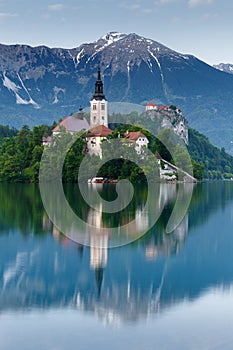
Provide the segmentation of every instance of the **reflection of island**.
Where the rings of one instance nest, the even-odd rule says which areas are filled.
[[[185,241],[186,237],[188,233],[188,214],[186,214],[186,215],[182,221],[178,226],[173,232],[172,234],[167,234],[164,232],[160,235],[158,240],[158,236],[152,235],[146,244],[146,256],[149,260],[154,259],[155,259],[160,255],[164,256],[168,256],[172,254],[178,254],[180,251]]]
[[[121,229],[124,224],[123,230],[126,236],[134,237],[135,233],[147,231],[151,221],[156,213],[162,211],[164,207],[175,202],[178,190],[177,186],[169,185],[160,185],[155,188],[155,193],[152,211],[144,210],[143,201],[135,199],[130,205],[130,207],[115,215],[114,224]],[[87,237],[90,237],[90,265],[93,270],[103,269],[107,266],[109,242],[112,232],[108,225],[113,224],[112,215],[106,215],[103,210],[103,206],[101,202],[95,204],[95,208],[88,208],[85,215],[86,225],[85,229]],[[178,253],[184,243],[188,230],[188,213],[182,221],[170,235],[165,233],[166,221],[158,226],[151,230],[157,234],[152,234],[145,241],[145,254],[148,259],[154,259],[159,256],[167,256],[174,253]],[[101,184],[88,187],[91,195],[98,190],[100,193],[105,187]],[[76,233],[72,231],[66,231],[66,237],[76,237]]]
[[[210,184],[207,192],[201,192],[201,186],[195,190],[189,213],[172,234],[166,234],[165,228],[175,198],[172,194],[176,186],[167,185],[156,198],[158,203],[165,203],[165,208],[158,222],[143,239],[118,249],[107,250],[108,241],[107,236],[93,236],[93,249],[73,243],[55,229],[51,224],[40,207],[38,198],[32,203],[28,199],[34,196],[27,189],[25,195],[22,188],[19,194],[22,201],[26,194],[25,205],[21,208],[19,203],[18,211],[25,216],[18,216],[9,199],[10,190],[4,194],[0,191],[1,204],[6,201],[5,210],[0,210],[0,312],[12,309],[22,309],[27,310],[34,307],[47,308],[70,307],[95,313],[105,322],[117,324],[123,321],[135,321],[141,318],[146,318],[184,300],[195,299],[206,289],[220,285],[227,287],[232,285],[233,275],[232,251],[233,247],[231,212],[233,189],[220,183],[219,190]],[[101,232],[102,222],[106,219],[101,211],[94,219],[89,211],[83,211],[83,215],[97,221]],[[209,220],[212,212],[216,222],[224,222],[224,228],[219,236],[219,228]],[[134,217],[140,218],[140,205],[134,205]],[[200,216],[205,225],[203,232],[199,231]],[[184,244],[188,232],[192,237],[188,244]],[[213,211],[213,204],[218,196],[218,203]],[[151,220],[149,214],[143,224]]]

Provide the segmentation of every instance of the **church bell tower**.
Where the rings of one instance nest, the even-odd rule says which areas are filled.
[[[103,125],[107,127],[108,127],[108,103],[103,92],[103,83],[101,79],[101,76],[100,67],[98,67],[98,74],[97,79],[95,85],[95,92],[91,101],[90,102],[90,127],[92,128],[98,125]]]

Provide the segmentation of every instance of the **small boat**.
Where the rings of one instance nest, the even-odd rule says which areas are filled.
[[[91,179],[88,179],[88,183],[107,183],[112,182],[107,178],[99,177],[95,177]]]
[[[102,177],[95,177],[93,178],[88,180],[88,183],[102,183],[102,182],[104,178]]]

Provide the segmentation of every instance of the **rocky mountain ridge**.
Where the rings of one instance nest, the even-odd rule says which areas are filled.
[[[227,73],[233,74],[233,64],[227,63],[221,63],[217,65],[212,66],[215,68]]]
[[[152,131],[155,135],[159,133],[164,129],[170,129],[183,140],[186,145],[187,145],[189,141],[188,134],[188,125],[187,121],[180,110],[171,107],[165,106],[156,110],[149,110],[142,114],[142,119],[147,127],[148,129]]]

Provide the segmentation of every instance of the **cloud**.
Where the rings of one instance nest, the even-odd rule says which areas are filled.
[[[215,1],[213,0],[185,0],[185,1],[189,6],[190,7],[195,7],[205,5],[209,5],[213,3]],[[174,3],[178,3],[182,1],[183,0],[157,0],[153,3],[158,6],[159,5],[165,5]]]
[[[147,15],[148,15],[154,12],[154,9],[152,8],[145,7],[141,4],[138,2],[134,2],[136,3],[130,3],[132,4],[126,3],[120,5],[120,6],[130,11],[133,11]]]
[[[51,15],[49,13],[45,13],[41,15],[41,18],[45,20],[50,20],[51,19]]]
[[[160,2],[159,0],[160,4],[165,4],[170,3],[179,2],[176,0],[160,0]]]
[[[173,24],[180,23],[182,20],[182,18],[177,16],[175,18],[174,16],[171,20],[172,25]]]
[[[49,10],[54,11],[59,11],[63,9],[64,9],[64,5],[60,3],[51,5],[48,6]]]
[[[203,16],[204,19],[214,19],[220,16],[219,15],[218,13],[205,13]]]
[[[213,3],[213,0],[188,0],[188,3],[189,7],[195,7],[205,5],[209,5]]]
[[[159,1],[155,1],[154,4],[157,5],[164,5],[178,2],[181,0],[157,0]]]
[[[138,10],[140,7],[141,6],[137,3],[133,4],[127,4],[123,6],[129,10]]]
[[[145,14],[149,14],[148,15],[154,12],[152,11],[154,10],[147,8],[146,8],[141,11]]]
[[[9,19],[15,17],[17,17],[19,15],[11,13],[6,13],[0,12],[0,20],[3,19]]]

